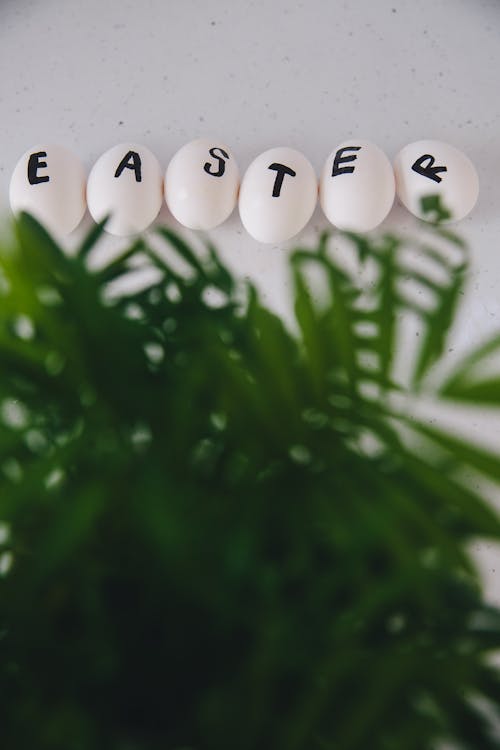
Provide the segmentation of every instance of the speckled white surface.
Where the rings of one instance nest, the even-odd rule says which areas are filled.
[[[7,211],[8,181],[18,157],[34,143],[44,141],[60,143],[78,152],[88,171],[97,157],[116,142],[141,141],[155,153],[164,168],[178,147],[197,136],[212,135],[232,146],[242,171],[258,153],[273,146],[290,146],[304,152],[318,172],[335,144],[355,135],[377,143],[392,158],[404,144],[427,137],[448,141],[467,153],[480,172],[480,199],[473,213],[459,225],[473,248],[472,274],[456,334],[456,352],[500,326],[500,3],[496,0],[269,0],[211,0],[141,0],[2,0],[0,8],[0,209]],[[289,311],[289,287],[285,269],[286,248],[260,245],[246,235],[235,212],[229,221],[211,233],[227,260],[240,274],[254,277],[270,305],[282,313]],[[500,418],[477,418],[460,422],[479,439],[500,447]],[[484,546],[480,552],[491,598],[500,603],[500,556]],[[418,225],[404,209],[395,206],[384,226],[418,230]],[[300,240],[307,241],[325,221],[318,209]],[[164,209],[160,217],[175,224]],[[112,250],[118,241],[109,239],[106,246]]]

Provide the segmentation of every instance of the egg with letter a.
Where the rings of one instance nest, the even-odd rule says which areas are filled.
[[[435,197],[439,199],[440,207],[449,214],[445,221],[459,221],[469,214],[476,203],[479,192],[479,180],[475,167],[467,156],[451,145],[435,140],[423,140],[405,146],[398,154],[394,162],[397,195],[406,208],[416,217],[433,222],[437,217],[435,212],[426,213],[422,200],[431,198],[430,208]]]
[[[199,138],[184,145],[173,157],[168,166],[165,177],[165,199],[170,212],[183,226],[196,230],[209,230],[219,225],[229,217],[237,202],[239,183],[239,170],[234,156],[228,147],[216,139]]]
[[[303,154],[293,149],[285,147],[277,147],[269,150],[259,155],[249,166],[242,180],[239,198],[239,210],[242,223],[249,234],[257,240],[264,243],[277,243],[289,240],[301,231],[312,216],[317,200],[318,188],[317,179],[313,167]]]
[[[130,236],[147,229],[159,213],[163,199],[163,179],[161,169],[157,159],[145,146],[132,143],[123,143],[108,150],[96,161],[89,175],[87,187],[87,201],[90,214],[98,222],[107,217],[106,231],[116,236]]]
[[[30,213],[50,232],[59,237],[71,233],[78,225],[82,219],[86,210],[85,191],[86,178],[84,168],[78,157],[66,148],[56,145],[41,144],[24,153],[15,166],[10,183],[9,193],[11,209],[16,215],[23,211]]]
[[[395,181],[392,166],[387,156],[379,147],[369,142],[355,139],[341,144],[329,155],[322,171],[320,182],[320,204],[325,215],[332,224],[342,230],[358,232],[367,232],[376,228],[387,216],[393,204],[395,196]]]

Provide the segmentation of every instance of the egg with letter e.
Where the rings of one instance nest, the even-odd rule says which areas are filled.
[[[109,216],[105,229],[109,233],[119,236],[128,236],[136,234],[148,228],[158,215],[163,199],[163,175],[157,159],[145,146],[132,143],[123,143],[108,150],[96,161],[89,175],[87,186],[87,201],[90,214],[98,222]]]
[[[170,212],[182,225],[195,230],[209,230],[219,225],[229,217],[237,202],[239,182],[239,170],[233,154],[227,146],[215,139],[202,138],[187,143],[174,155],[168,166],[165,177],[165,199]]]
[[[269,150],[259,155],[249,166],[242,180],[239,198],[239,210],[242,223],[249,234],[257,240],[264,243],[278,243],[291,239],[303,229],[311,217],[317,201],[318,187],[316,175],[310,162],[298,151],[285,147],[277,147]]]
[[[387,216],[393,204],[395,196],[395,181],[392,166],[387,156],[379,147],[369,142],[355,139],[341,144],[329,155],[322,171],[320,182],[320,204],[325,215],[332,224],[342,230],[358,232],[367,232],[377,227]]]
[[[438,198],[441,208],[449,214],[446,221],[459,221],[469,214],[476,203],[479,192],[479,180],[474,166],[467,156],[451,145],[435,140],[423,140],[405,146],[396,157],[394,163],[397,195],[406,208],[417,217],[426,220],[434,221],[436,217],[435,213],[427,214],[422,203],[425,198],[433,199]]]
[[[15,215],[23,211],[30,213],[51,232],[58,236],[63,236],[72,232],[78,225],[82,219],[86,210],[85,191],[86,178],[84,168],[79,158],[67,149],[57,145],[38,145],[23,154],[16,165],[11,178],[9,192],[11,209]]]

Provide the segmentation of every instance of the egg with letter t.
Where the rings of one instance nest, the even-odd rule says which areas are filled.
[[[418,218],[433,221],[437,218],[434,213],[427,214],[422,203],[424,198],[438,198],[440,206],[448,215],[445,221],[459,221],[470,213],[477,201],[479,190],[479,180],[474,166],[467,156],[451,145],[435,140],[423,140],[405,146],[396,157],[394,164],[397,195],[406,208]]]
[[[312,216],[317,201],[318,187],[317,180],[313,167],[303,154],[293,149],[285,147],[279,147],[268,150],[257,157],[249,166],[242,180],[239,198],[239,210],[242,223],[249,234],[257,240],[264,243],[277,243],[289,240],[301,231]]]

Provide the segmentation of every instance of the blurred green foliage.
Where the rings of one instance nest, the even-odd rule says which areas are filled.
[[[486,604],[467,546],[474,539],[500,539],[500,521],[463,470],[499,481],[499,457],[395,406],[393,398],[427,392],[441,399],[500,406],[500,378],[482,375],[484,360],[500,346],[499,337],[473,351],[437,386],[427,386],[429,372],[442,357],[464,283],[465,251],[460,239],[436,227],[432,241],[413,248],[438,274],[402,266],[409,241],[395,236],[321,238],[317,249],[295,250],[291,258],[297,328],[292,331],[262,303],[253,285],[242,289],[211,246],[196,251],[167,228],[157,231],[165,253],[143,237],[104,268],[89,270],[88,259],[103,229],[97,225],[74,256],[66,255],[31,217],[22,215],[0,254],[0,725],[1,750],[431,750],[444,738],[471,750],[499,748],[489,723],[500,702],[500,678],[490,656],[500,645],[500,613]],[[147,257],[159,273],[147,289],[109,294],[109,283],[122,279],[138,257]],[[403,321],[418,321],[419,334],[406,381],[396,374]],[[347,243],[357,270],[340,261],[334,242]],[[408,281],[426,294],[407,294]],[[324,288],[316,293],[311,272]]]

